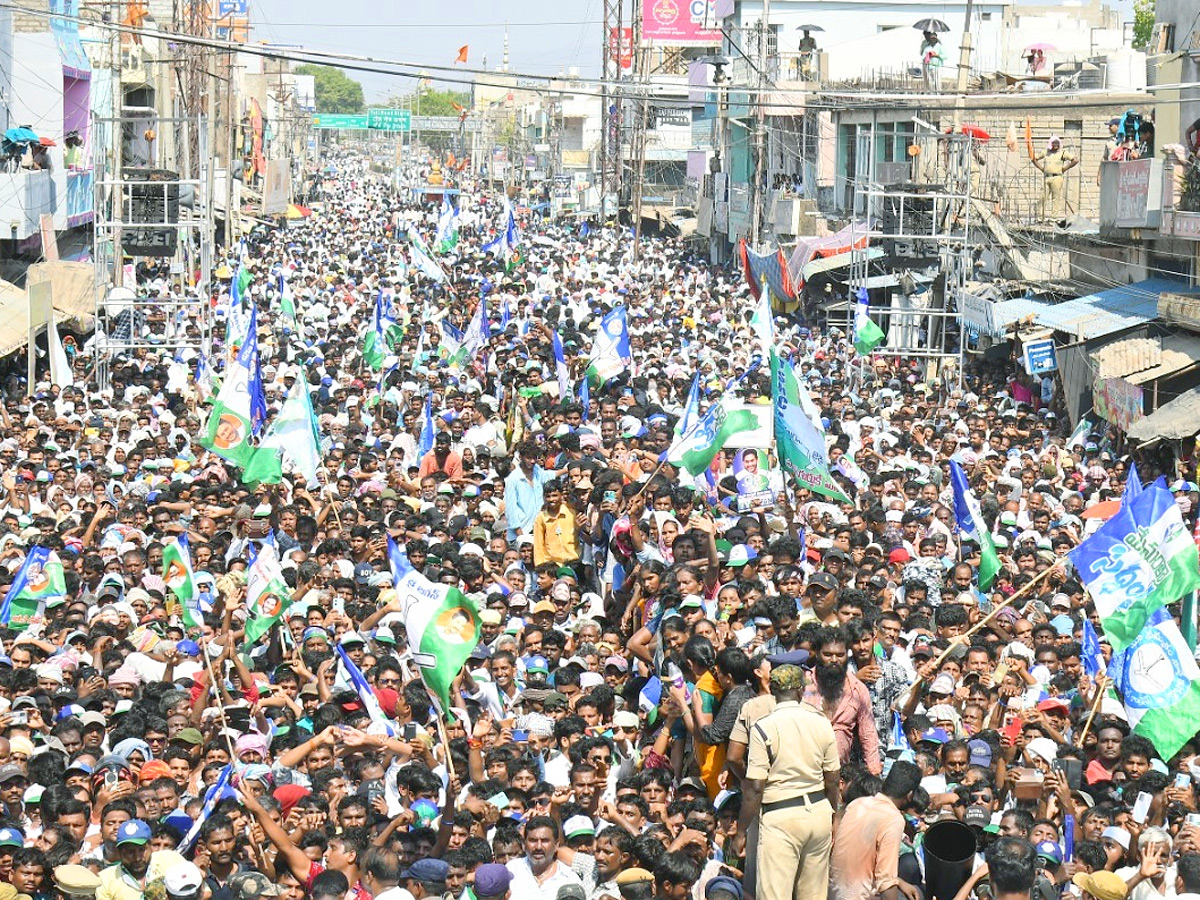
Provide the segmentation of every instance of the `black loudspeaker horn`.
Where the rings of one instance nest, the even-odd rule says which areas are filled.
[[[973,871],[976,848],[976,838],[971,828],[956,820],[942,820],[930,826],[925,834],[924,842],[926,897],[941,900],[952,900]]]

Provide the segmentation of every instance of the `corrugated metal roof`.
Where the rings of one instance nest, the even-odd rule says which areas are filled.
[[[1006,329],[1014,323],[1031,317],[1035,318],[1045,310],[1050,308],[1050,304],[1024,297],[1020,297],[1002,301],[996,304],[993,314],[993,320],[999,334],[1003,335]]]
[[[1098,366],[1098,376],[1103,378],[1122,377],[1133,375],[1160,365],[1163,358],[1163,344],[1158,338],[1131,338],[1114,342],[1094,352],[1094,358]]]
[[[1087,340],[1141,325],[1157,318],[1158,295],[1164,291],[1186,291],[1186,284],[1172,279],[1154,278],[1121,287],[1106,290],[1048,307],[1038,313],[1036,321],[1040,324],[1068,334],[1075,340]]]
[[[1187,334],[1172,334],[1161,339],[1162,349],[1161,358],[1158,364],[1127,376],[1127,380],[1134,384],[1144,384],[1182,371],[1200,363],[1200,337]]]

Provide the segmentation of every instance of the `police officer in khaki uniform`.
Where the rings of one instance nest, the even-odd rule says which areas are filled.
[[[743,842],[753,820],[758,819],[756,900],[824,900],[828,891],[833,816],[839,805],[839,755],[832,725],[820,711],[801,702],[804,686],[804,671],[794,664],[772,668],[769,685],[777,707],[751,726],[738,841]]]
[[[1064,209],[1065,193],[1065,173],[1078,164],[1078,159],[1063,149],[1060,137],[1054,136],[1048,142],[1046,151],[1035,156],[1033,160],[1034,166],[1044,173],[1043,214],[1046,219],[1055,221],[1064,228],[1066,224]]]

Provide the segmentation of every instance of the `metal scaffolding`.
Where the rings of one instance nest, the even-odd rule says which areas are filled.
[[[872,292],[871,315],[888,336],[875,352],[925,360],[928,380],[961,385],[964,337],[956,299],[970,277],[973,265],[972,196],[975,189],[977,144],[970,135],[927,134],[911,138],[902,162],[883,162],[895,152],[893,135],[882,136],[877,146],[875,131],[858,134],[854,196],[854,227],[849,300],[853,319],[856,291],[863,286]]]
[[[204,116],[165,120],[149,110],[125,107],[120,118],[93,117],[93,135],[109,138],[94,140],[94,249],[98,375],[101,385],[107,385],[113,359],[145,349],[170,352],[176,358],[190,358],[209,346],[212,313],[207,294],[212,274],[214,220],[209,191],[212,161]],[[159,149],[159,133],[170,134],[182,158],[166,161]],[[151,284],[138,279],[138,263],[155,260],[162,268]],[[198,148],[198,159],[191,159],[191,148]]]

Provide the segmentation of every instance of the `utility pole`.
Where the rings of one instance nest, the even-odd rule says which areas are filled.
[[[956,94],[953,123],[955,132],[961,123],[961,119],[965,106],[965,97],[967,90],[973,39],[972,34],[973,0],[967,0],[963,32],[960,47],[960,56],[957,73]]]
[[[649,63],[649,50],[644,46],[641,26],[643,0],[634,0],[633,14],[634,58],[637,75],[636,82],[640,96],[639,117],[631,148],[632,156],[637,160],[637,173],[634,179],[631,210],[634,221],[634,235],[633,260],[640,259],[643,198],[644,194],[646,144],[650,104]]]
[[[764,199],[764,182],[766,175],[766,144],[765,103],[767,95],[768,79],[767,74],[770,0],[762,0],[762,12],[758,27],[758,88],[755,98],[754,168],[751,184],[751,245],[757,250],[761,239]]]

